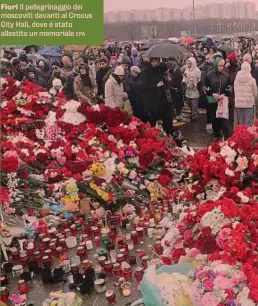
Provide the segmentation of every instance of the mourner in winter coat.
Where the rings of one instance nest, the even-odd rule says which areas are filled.
[[[225,62],[222,58],[215,58],[213,65],[213,70],[208,72],[205,79],[205,85],[204,89],[206,93],[209,105],[212,122],[212,127],[214,136],[214,140],[217,140],[221,138],[221,131],[226,139],[230,136],[228,128],[228,120],[224,119],[216,118],[216,113],[218,105],[218,101],[222,99],[224,95],[228,97],[232,94],[232,89],[229,74],[224,70]]]
[[[185,93],[186,101],[188,104],[191,110],[191,120],[193,121],[197,119],[198,119],[198,106],[200,94],[199,91],[198,86],[201,80],[201,72],[199,68],[197,66],[196,59],[192,57],[190,57],[187,61],[187,67],[184,73],[183,78],[183,83],[185,86]]]
[[[124,107],[124,102],[127,98],[127,94],[124,92],[124,88],[123,83],[125,74],[124,70],[122,66],[118,66],[117,68],[116,66],[114,73],[111,74],[105,85],[105,105],[111,108],[119,107],[122,108]]]
[[[141,72],[140,68],[136,66],[132,66],[130,69],[131,75],[128,80],[128,83],[130,87],[130,91],[128,97],[131,103],[133,110],[133,112],[134,116],[140,119],[145,122],[147,121],[147,117],[144,111],[144,102],[143,85],[143,81],[140,74]]]
[[[83,64],[79,66],[79,75],[75,77],[74,84],[74,90],[75,94],[80,102],[86,102],[90,104],[92,104],[92,100],[96,97],[97,92],[97,88],[96,84],[92,78],[89,74],[89,67],[85,64]]]
[[[254,121],[254,112],[255,100],[257,96],[257,87],[255,79],[251,76],[251,68],[250,63],[244,62],[241,67],[241,71],[238,72],[235,81],[234,85],[235,99],[235,105],[237,112],[238,120],[238,124],[242,125],[243,124],[247,124],[248,126],[252,126]]]

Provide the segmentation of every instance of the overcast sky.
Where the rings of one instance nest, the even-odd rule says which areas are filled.
[[[137,0],[104,0],[104,2],[105,12],[114,11],[118,11],[134,9],[153,9],[162,7],[175,8],[183,8],[187,6],[192,5],[192,0]],[[223,0],[195,0],[195,5],[202,4],[224,2]],[[256,3],[257,9],[258,7],[258,0],[254,0],[250,2]],[[227,2],[236,2],[236,0],[228,0]]]

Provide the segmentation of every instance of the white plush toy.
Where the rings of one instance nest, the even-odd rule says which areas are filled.
[[[71,100],[67,102],[63,107],[66,111],[63,116],[61,120],[61,121],[74,125],[78,125],[82,123],[86,120],[85,116],[78,112],[78,108],[80,107],[81,103],[77,101],[73,100]]]

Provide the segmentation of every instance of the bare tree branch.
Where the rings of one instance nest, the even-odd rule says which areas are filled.
[[[123,25],[123,30],[126,38],[130,40],[132,43],[136,40],[137,34],[137,22],[133,21],[127,21],[129,22],[124,22]]]

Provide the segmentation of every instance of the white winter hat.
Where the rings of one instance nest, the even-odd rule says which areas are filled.
[[[58,86],[62,87],[62,83],[60,79],[56,78],[52,81],[52,86],[54,87]]]
[[[114,74],[118,76],[124,76],[125,75],[124,68],[121,66],[117,66],[115,69]]]
[[[244,62],[241,66],[241,70],[247,72],[251,72],[251,67],[249,63],[248,62]]]
[[[141,72],[140,68],[137,66],[132,66],[130,69],[131,72],[134,72],[138,74]]]

